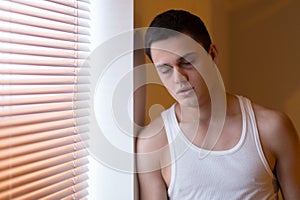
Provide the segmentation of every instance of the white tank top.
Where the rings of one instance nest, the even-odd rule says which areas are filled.
[[[216,151],[211,151],[206,157],[199,157],[200,151],[206,151],[190,143],[180,129],[176,118],[175,109],[175,104],[167,110],[162,113],[162,117],[164,122],[171,154],[172,161],[171,170],[171,178],[168,190],[169,200],[253,200],[278,199],[278,187],[277,182],[267,162],[262,150],[255,118],[252,106],[250,101],[244,97],[238,96],[240,106],[242,113],[242,133],[239,142],[232,148],[228,150]]]

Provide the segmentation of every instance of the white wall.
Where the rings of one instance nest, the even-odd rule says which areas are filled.
[[[125,31],[133,31],[133,0],[121,0],[117,1],[107,0],[93,0],[90,7],[91,11],[91,48],[92,54],[104,43],[108,41],[112,37],[124,32]],[[100,163],[100,159],[94,156],[90,156],[89,175],[89,194],[88,199],[95,200],[115,200],[124,199],[128,200],[133,199],[133,174],[119,171]],[[106,130],[113,130],[105,133],[106,137],[109,137],[109,141],[114,144],[121,144],[121,147],[133,155],[133,138],[127,137],[117,129],[115,124],[107,123],[100,124]],[[113,64],[113,65],[110,77],[105,77],[109,79],[120,79],[120,76],[115,76],[113,75],[121,72],[117,68],[127,71],[132,70],[133,64],[133,56],[130,52]],[[120,45],[129,49],[133,49],[133,43],[130,37],[129,40]],[[112,103],[110,102],[97,102],[91,108],[104,106],[109,105]],[[96,111],[95,115],[98,115],[98,118],[104,118],[108,116],[106,112]],[[95,120],[91,120],[91,128],[92,134],[95,134],[93,126],[95,126]],[[92,135],[93,145],[102,145],[101,141],[96,141]],[[130,104],[128,107],[128,114],[132,117],[133,109]],[[125,88],[132,88],[132,82],[127,80]],[[92,84],[96,84],[95,80],[94,74],[92,74]],[[97,66],[92,65],[93,69],[90,71],[95,72]],[[115,49],[119,48],[120,46],[112,44]],[[99,98],[99,93],[97,97],[92,95],[91,98]],[[133,163],[133,157],[128,160]],[[112,152],[105,152],[109,156]],[[91,88],[97,89],[97,87],[95,86]],[[114,89],[112,85],[110,90]],[[102,105],[95,105],[98,103]]]

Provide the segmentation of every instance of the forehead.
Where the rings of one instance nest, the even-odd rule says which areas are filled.
[[[154,62],[156,61],[160,61],[162,59],[167,59],[166,57],[172,59],[172,58],[176,59],[191,52],[197,52],[201,53],[201,51],[205,51],[203,47],[197,42],[191,38],[186,35],[182,34],[178,34],[180,35],[173,36],[169,38],[162,40],[157,41],[152,43],[151,46],[151,55]]]

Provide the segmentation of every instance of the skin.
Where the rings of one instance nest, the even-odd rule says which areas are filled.
[[[175,109],[178,122],[184,133],[188,133],[192,130],[197,130],[193,143],[197,146],[205,149],[206,147],[201,146],[210,121],[211,113],[210,107],[211,105],[210,96],[205,82],[194,66],[201,67],[201,56],[202,46],[200,49],[198,44],[186,37],[179,35],[163,40],[154,42],[151,47],[151,53],[153,62],[156,67],[157,72],[162,82],[177,102]],[[261,142],[264,154],[270,167],[273,171],[280,185],[284,199],[290,200],[295,199],[300,199],[300,144],[298,136],[289,118],[284,114],[253,103],[253,107],[255,114]],[[167,148],[168,143],[162,119],[163,118],[159,117],[142,130],[137,141],[137,153],[146,153],[158,151],[155,157],[151,157],[152,170],[146,168],[145,163],[143,159],[137,159],[138,169],[143,172],[148,171],[138,175],[140,187],[140,196],[142,200],[161,200],[168,199],[167,194],[167,189],[170,183],[171,172],[170,161],[170,155]],[[242,124],[241,109],[240,111],[238,100],[234,95],[226,93],[227,106],[225,123],[219,139],[212,150],[225,150],[233,148],[238,142],[241,136]],[[218,60],[218,53],[215,45],[211,45],[209,53],[213,61],[217,64]],[[200,119],[197,114],[199,109],[201,113]]]

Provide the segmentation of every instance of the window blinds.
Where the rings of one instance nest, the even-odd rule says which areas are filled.
[[[87,88],[88,80],[88,73],[85,59],[89,52],[89,0],[0,0],[0,7],[0,199],[84,199],[87,195],[87,154],[86,146],[88,127],[88,92]]]

